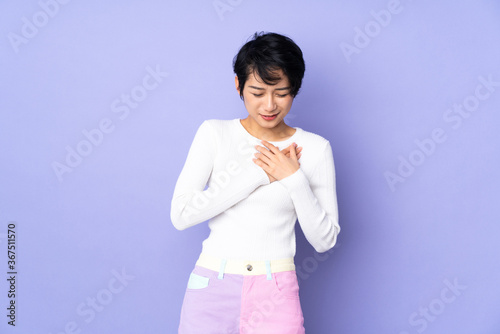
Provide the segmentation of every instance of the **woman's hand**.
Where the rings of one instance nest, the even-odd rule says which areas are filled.
[[[285,148],[282,150],[280,151],[283,153],[289,158],[290,158],[290,152],[293,147],[295,146],[291,145],[290,146]],[[300,159],[301,155],[302,147],[297,147],[295,150],[297,155],[297,159]],[[300,163],[299,164],[300,166]]]
[[[270,182],[282,179],[296,172],[300,168],[299,157],[300,159],[302,147],[297,147],[297,144],[293,143],[288,147],[281,151],[275,146],[264,140],[261,141],[266,148],[258,145],[254,147],[260,152],[255,154],[254,163],[261,167],[268,175]]]

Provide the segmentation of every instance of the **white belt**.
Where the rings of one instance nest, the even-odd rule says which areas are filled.
[[[267,274],[269,279],[271,279],[271,273],[295,270],[294,258],[289,258],[266,261],[260,261],[225,259],[214,257],[201,252],[196,264],[197,265],[219,272],[219,278],[222,278],[223,273],[231,274],[250,275],[262,275]]]

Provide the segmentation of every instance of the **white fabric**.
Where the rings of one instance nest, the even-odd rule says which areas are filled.
[[[206,120],[199,127],[189,150],[186,161],[177,181],[171,204],[171,221],[179,231],[208,220],[210,235],[202,243],[202,253],[221,258],[263,261],[294,257],[296,249],[294,225],[298,220],[306,238],[316,251],[325,252],[334,246],[339,231],[334,164],[331,146],[328,140],[318,135],[296,127],[296,132],[289,138],[283,141],[270,142],[281,150],[287,147],[294,142],[303,147],[300,162],[300,168],[293,174],[281,180],[270,182],[266,172],[252,161],[256,152],[255,145],[263,145],[259,139],[248,133],[238,118],[231,120]]]

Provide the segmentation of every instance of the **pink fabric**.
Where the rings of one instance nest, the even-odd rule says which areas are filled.
[[[303,325],[303,316],[299,298],[299,289],[295,270],[286,272],[272,273],[272,280],[267,280],[266,275],[250,276],[245,276],[242,288],[242,301],[241,306],[240,329],[240,334],[301,334],[305,333]]]
[[[304,321],[299,296],[299,288],[295,271],[272,273],[272,279],[268,280],[266,275],[251,276],[247,275],[224,274],[223,279],[218,279],[218,272],[196,265],[193,271],[201,281],[208,278],[208,286],[197,284],[195,289],[187,287],[182,307],[179,329],[179,334],[302,334],[306,333],[303,325]]]

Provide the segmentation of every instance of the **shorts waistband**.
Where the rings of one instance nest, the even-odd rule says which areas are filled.
[[[294,258],[288,258],[275,260],[265,261],[238,260],[230,259],[225,259],[211,256],[204,253],[201,253],[196,263],[198,265],[219,272],[219,277],[224,273],[230,274],[251,275],[262,275],[267,273],[268,277],[271,273],[295,270]]]

